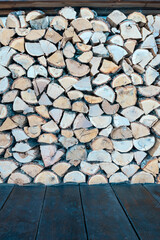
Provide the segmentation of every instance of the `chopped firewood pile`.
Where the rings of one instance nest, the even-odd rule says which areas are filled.
[[[98,17],[95,11],[83,7],[77,12],[71,7],[64,7],[54,16],[46,16],[43,11],[36,10],[26,13],[24,11],[12,12],[6,17],[0,17],[0,96],[1,100],[0,107],[0,183],[22,184],[41,183],[47,185],[72,182],[94,184],[119,182],[144,183],[160,183],[160,75],[160,15],[153,16],[151,15],[145,16],[140,12],[133,12],[127,16],[119,10],[114,10],[106,17]]]

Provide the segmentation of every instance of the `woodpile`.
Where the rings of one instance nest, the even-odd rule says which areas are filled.
[[[146,16],[139,12],[133,12],[127,16],[119,10],[115,10],[105,17],[98,17],[96,13],[90,9],[84,7],[77,11],[70,7],[64,7],[54,16],[46,16],[44,12],[39,10],[34,10],[28,13],[20,11],[11,13],[6,17],[0,17],[0,157],[0,182],[22,185],[32,183],[40,183],[48,185],[72,182],[80,183],[85,182],[89,184],[100,184],[117,182],[146,183],[160,183],[160,61],[160,16]]]

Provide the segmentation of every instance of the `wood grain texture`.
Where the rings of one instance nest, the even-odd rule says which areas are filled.
[[[160,204],[160,185],[156,185],[150,184],[152,185],[148,184],[145,184],[144,186],[151,194]]]
[[[151,239],[158,240],[159,238],[159,224],[160,206],[157,202],[147,190],[141,185],[124,185],[120,184],[116,185],[117,184],[113,185],[112,186],[122,205],[126,211],[134,225],[138,234],[141,238],[142,240]]]
[[[21,187],[15,186],[9,198],[4,207],[0,212],[0,239],[6,240],[8,239],[17,240],[15,239],[27,240],[31,240],[35,239],[39,219],[45,192],[45,187],[41,186],[35,187],[30,186],[26,187]]]
[[[13,188],[13,185],[9,185],[5,184],[1,186],[0,189],[0,210],[2,208],[10,194]]]
[[[56,187],[52,186],[47,188],[45,200],[40,222],[39,228],[37,236],[37,240],[52,239],[60,240],[62,239],[69,240],[73,239],[80,240],[87,240],[85,229],[83,216],[78,186],[72,185],[61,185],[60,187]]]
[[[108,185],[99,185],[101,186],[94,185],[92,186],[80,185],[83,206],[85,215],[88,234],[90,239],[98,240],[101,239],[108,239],[112,240],[119,239],[138,239],[136,235],[125,214],[119,204],[110,186]]]

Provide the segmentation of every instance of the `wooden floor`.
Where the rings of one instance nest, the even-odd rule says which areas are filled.
[[[160,240],[160,185],[131,185],[123,184],[91,186],[83,185],[63,185],[47,187],[39,185],[22,187],[0,184],[0,240],[32,240],[36,239],[41,240],[115,240],[134,240],[138,239],[147,240]]]

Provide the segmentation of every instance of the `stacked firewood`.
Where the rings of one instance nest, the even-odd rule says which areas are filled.
[[[63,7],[56,16],[46,16],[44,12],[38,10],[27,13],[23,11],[12,12],[6,17],[0,17],[0,157],[0,182],[14,183],[23,185],[31,183],[56,184],[63,182],[86,182],[90,184],[95,184],[111,182],[152,183],[160,183],[160,76],[160,15],[154,16],[150,15],[146,16],[139,12],[133,12],[127,16],[119,10],[112,11],[107,17],[98,17],[95,12],[87,8],[81,8],[79,12],[70,7]]]

